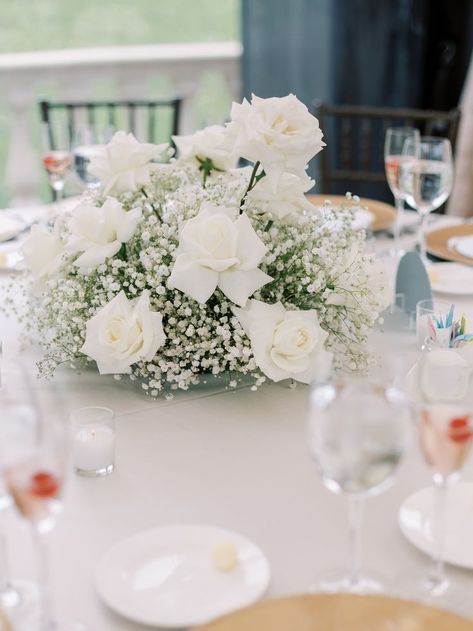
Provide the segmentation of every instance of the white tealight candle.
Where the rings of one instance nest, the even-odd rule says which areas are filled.
[[[112,472],[114,467],[115,439],[115,433],[113,423],[113,412],[104,408],[83,408],[72,415],[72,455],[73,465],[76,472],[83,475],[96,476],[105,475]]]

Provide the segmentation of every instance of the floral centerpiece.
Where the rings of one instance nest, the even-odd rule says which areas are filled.
[[[351,208],[315,209],[304,196],[314,183],[306,174],[307,162],[324,147],[318,121],[293,94],[282,98],[257,98],[232,105],[231,120],[225,127],[211,126],[190,136],[176,136],[177,159],[168,147],[140,143],[131,135],[120,131],[90,164],[90,171],[102,180],[99,192],[84,195],[72,211],[58,216],[52,230],[35,225],[24,245],[24,257],[35,279],[32,294],[32,326],[45,347],[40,372],[49,376],[60,363],[82,359],[96,364],[100,374],[127,375],[152,396],[198,383],[203,375],[229,373],[232,387],[244,375],[253,377],[257,386],[267,379],[275,381],[290,378],[307,384],[333,366],[355,372],[364,368],[369,358],[364,344],[367,334],[386,304],[385,278],[373,255],[364,252],[364,232],[353,229]],[[236,168],[240,157],[252,163],[248,167]]]

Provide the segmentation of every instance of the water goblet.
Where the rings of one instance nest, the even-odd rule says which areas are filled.
[[[400,162],[400,173],[399,186],[401,193],[408,204],[418,212],[421,220],[418,234],[420,255],[424,265],[428,264],[425,241],[426,221],[429,214],[438,208],[446,201],[450,194],[453,182],[453,164],[451,143],[448,139],[436,137],[421,137],[419,141],[408,139],[404,142],[403,151],[404,160]]]
[[[24,620],[20,611],[11,617],[17,627],[34,631],[82,631],[84,627],[75,622],[57,622],[52,615],[49,582],[48,557],[44,535],[54,527],[57,516],[62,508],[61,494],[65,477],[67,448],[67,426],[58,410],[57,399],[53,393],[52,387],[44,386],[35,395],[24,366],[16,366],[4,372],[0,400],[2,415],[0,426],[0,466],[6,487],[19,513],[29,522],[35,546],[39,572],[38,581],[39,601],[36,610],[24,611]]]
[[[102,147],[110,141],[113,134],[113,129],[108,126],[104,128],[99,128],[86,125],[81,125],[77,130],[74,138],[73,147],[73,156],[74,170],[82,184],[90,190],[97,189],[100,185],[100,180],[89,172],[88,168],[91,160],[98,152]]]
[[[399,247],[400,231],[404,209],[404,200],[400,186],[400,168],[401,162],[406,160],[406,156],[403,153],[403,148],[406,140],[410,139],[414,144],[419,142],[420,134],[417,129],[410,127],[392,127],[387,129],[385,138],[384,151],[384,160],[386,177],[390,189],[394,197],[396,210],[396,216],[393,228],[394,244],[394,250],[397,255],[403,254]]]
[[[312,590],[327,592],[378,593],[386,590],[383,580],[361,572],[361,534],[364,499],[381,493],[393,483],[396,470],[403,454],[407,435],[407,421],[408,411],[406,399],[400,390],[392,386],[387,387],[359,380],[321,384],[314,386],[310,396],[308,427],[309,447],[325,486],[333,492],[343,495],[348,498],[349,518],[350,567],[348,571],[326,573],[320,576]]]
[[[446,532],[447,504],[449,488],[460,479],[463,466],[471,452],[473,444],[473,411],[470,405],[460,401],[452,401],[451,388],[447,387],[438,388],[426,387],[428,381],[426,371],[432,369],[428,361],[429,347],[423,351],[419,366],[417,385],[414,404],[421,452],[432,473],[433,492],[432,533],[433,545],[431,559],[431,568],[426,578],[412,577],[404,583],[405,595],[417,598],[440,607],[450,608],[462,613],[472,614],[470,594],[449,578],[445,570],[444,552],[445,548]],[[456,372],[450,376],[455,381]],[[446,380],[446,371],[441,373]]]
[[[55,194],[55,199],[61,199],[64,195],[65,179],[72,165],[72,158],[70,138],[66,127],[57,126],[54,130],[51,136],[49,127],[43,126],[43,149],[42,161],[48,176],[48,181]]]

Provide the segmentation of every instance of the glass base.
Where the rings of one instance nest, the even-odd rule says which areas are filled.
[[[362,573],[356,577],[351,576],[346,570],[333,570],[321,574],[317,576],[315,581],[309,588],[309,593],[348,593],[364,595],[370,595],[390,593],[392,590],[386,579],[375,574],[368,574]]]
[[[430,606],[448,610],[466,617],[473,617],[473,601],[471,589],[459,583],[455,580],[445,579],[440,581],[432,577],[422,577],[418,575],[407,574],[397,577],[396,583],[399,587],[396,591],[396,595],[403,598],[418,601]]]
[[[99,469],[95,470],[91,470],[83,469],[78,467],[74,467],[75,473],[81,476],[93,478],[98,477],[103,477],[113,473],[114,469],[114,464],[111,464],[106,467]]]

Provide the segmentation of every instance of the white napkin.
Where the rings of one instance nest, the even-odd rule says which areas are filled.
[[[460,254],[469,258],[473,258],[473,235],[468,236],[460,237],[453,237],[449,239],[447,245],[449,249],[454,249]]]
[[[16,236],[20,233],[24,226],[18,221],[12,218],[3,216],[0,215],[0,242],[9,240]]]

